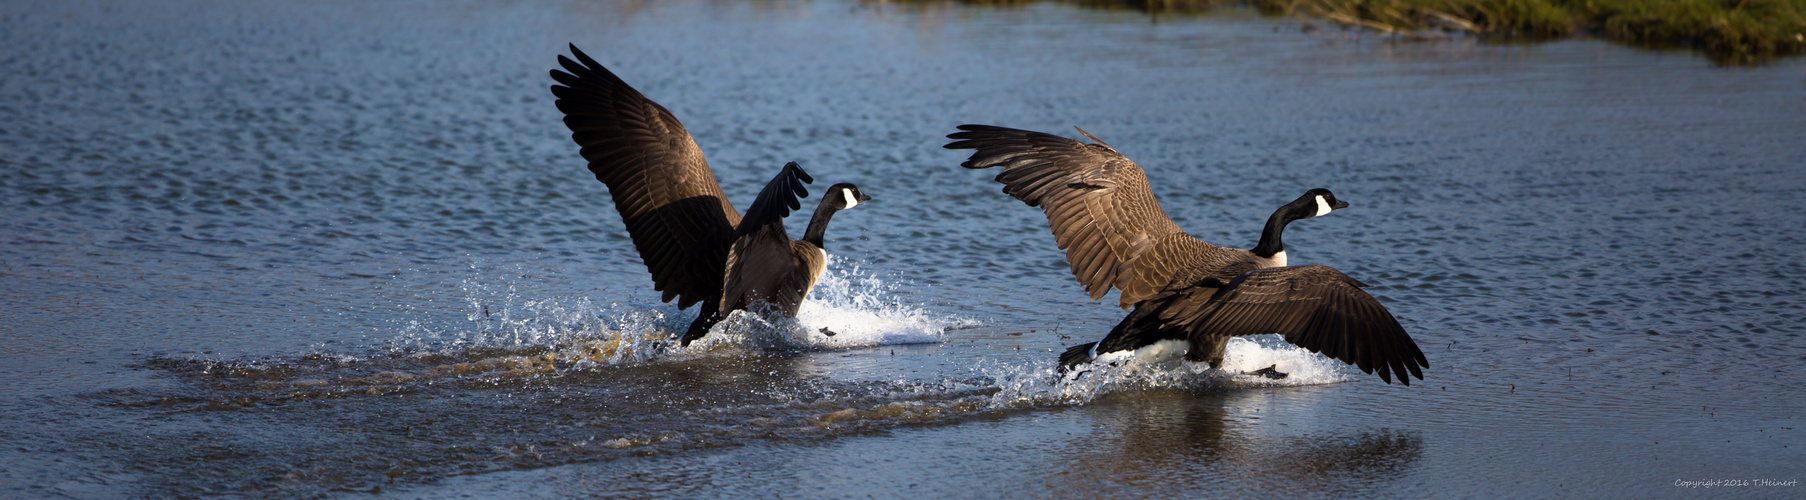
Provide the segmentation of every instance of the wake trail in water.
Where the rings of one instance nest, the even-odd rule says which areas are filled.
[[[468,315],[448,328],[434,328],[413,321],[396,336],[391,352],[315,353],[291,359],[206,360],[155,358],[140,366],[161,370],[189,383],[171,392],[127,390],[89,395],[111,406],[163,414],[199,414],[236,421],[245,436],[264,436],[322,421],[371,422],[330,440],[278,442],[288,452],[247,459],[255,466],[273,468],[306,462],[312,474],[386,485],[395,482],[386,470],[349,457],[374,456],[392,449],[399,438],[408,448],[406,481],[424,481],[482,470],[524,469],[762,443],[804,443],[912,426],[938,426],[1097,402],[1108,395],[1167,389],[1203,393],[1265,387],[1325,384],[1351,380],[1347,367],[1269,336],[1232,339],[1222,371],[1186,362],[1097,368],[1071,381],[1058,374],[1053,356],[1019,362],[982,361],[916,377],[844,381],[818,369],[816,352],[905,343],[943,342],[947,327],[976,323],[898,302],[894,282],[851,268],[828,272],[797,319],[768,320],[755,314],[735,314],[702,340],[684,348],[669,348],[670,338],[694,317],[665,304],[613,303],[521,292],[520,282],[474,276],[464,282]],[[195,455],[180,439],[149,453],[170,459],[160,473],[180,473],[187,467],[172,459]],[[1280,381],[1239,373],[1274,366],[1290,376]],[[406,438],[382,433],[387,429],[408,429]]]
[[[946,425],[1018,412],[1090,404],[1108,395],[1154,390],[1205,392],[1350,381],[1349,368],[1269,336],[1232,339],[1222,371],[1187,362],[1095,368],[1083,377],[1063,378],[1053,357],[1018,362],[982,361],[920,376],[868,381],[835,379],[815,368],[810,352],[847,350],[887,345],[944,342],[947,329],[977,323],[900,301],[897,280],[871,274],[854,265],[831,265],[796,318],[772,319],[749,313],[735,313],[690,347],[672,347],[671,340],[695,315],[662,303],[601,303],[584,296],[566,297],[520,291],[530,286],[516,270],[478,270],[463,281],[465,316],[441,328],[410,320],[389,343],[389,352],[330,353],[325,350],[292,359],[208,360],[153,358],[141,366],[165,371],[194,384],[174,394],[127,392],[98,395],[122,407],[227,412],[251,408],[285,408],[284,412],[263,412],[276,427],[329,414],[381,421],[424,414],[450,445],[421,448],[427,462],[454,464],[443,469],[422,469],[423,477],[457,472],[474,460],[478,467],[516,468],[770,441],[812,440],[914,425]],[[508,452],[484,459],[464,457],[458,443],[501,441]],[[495,429],[522,429],[518,418],[562,422],[524,435],[502,434]],[[1274,366],[1289,377],[1277,380],[1242,373]]]

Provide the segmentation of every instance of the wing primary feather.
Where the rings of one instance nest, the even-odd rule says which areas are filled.
[[[700,150],[674,115],[636,90],[572,44],[570,57],[557,56],[560,69],[550,70],[555,106],[565,115],[563,120],[593,176],[608,187],[609,193],[664,302],[676,299],[680,307],[720,297],[726,250],[740,217],[721,191]]]

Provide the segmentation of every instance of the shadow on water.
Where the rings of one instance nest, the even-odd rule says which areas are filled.
[[[1186,484],[1204,491],[1256,490],[1348,494],[1398,479],[1411,471],[1424,449],[1419,433],[1381,428],[1355,431],[1321,429],[1300,434],[1279,434],[1261,427],[1249,414],[1265,395],[1259,389],[1203,392],[1159,391],[1108,397],[1085,409],[1104,429],[1073,439],[1068,448],[1074,451],[1056,477],[1074,488],[1117,487],[1127,494],[1164,484]],[[1310,392],[1315,388],[1289,388],[1293,392]]]
[[[1250,413],[1276,400],[1299,402],[1325,395],[1312,389],[1295,387],[1276,392],[1253,389],[1154,390],[1112,394],[1082,406],[1050,405],[1004,411],[984,411],[958,415],[959,425],[898,425],[855,439],[751,443],[747,446],[648,456],[448,480],[407,493],[428,496],[473,492],[495,496],[543,496],[548,494],[675,495],[705,494],[724,481],[737,482],[737,495],[843,497],[847,491],[905,492],[925,497],[1109,497],[1115,495],[1192,497],[1200,494],[1257,491],[1312,495],[1372,496],[1395,490],[1400,480],[1417,471],[1425,446],[1419,432],[1387,429],[1335,429],[1333,425],[1276,430],[1250,420]]]

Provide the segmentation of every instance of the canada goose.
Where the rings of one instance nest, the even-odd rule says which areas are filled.
[[[1353,365],[1390,383],[1392,373],[1409,386],[1409,375],[1422,379],[1420,368],[1430,367],[1423,354],[1392,315],[1355,280],[1326,265],[1288,266],[1280,234],[1289,222],[1323,215],[1348,206],[1327,189],[1313,189],[1277,210],[1267,222],[1258,244],[1251,250],[1225,248],[1203,242],[1182,231],[1161,209],[1141,168],[1108,145],[1080,129],[1094,145],[1044,133],[982,125],[960,125],[945,148],[976,150],[962,166],[971,169],[1005,167],[994,179],[1004,184],[1003,192],[1044,211],[1059,248],[1064,249],[1073,274],[1096,301],[1113,288],[1120,291],[1120,307],[1133,310],[1099,342],[1070,347],[1059,357],[1063,371],[1088,362],[1114,362],[1133,357],[1155,362],[1183,355],[1188,361],[1208,361],[1213,369],[1221,366],[1227,341],[1235,336],[1278,332],[1291,343]],[[1263,370],[1265,376],[1284,376],[1273,370]]]
[[[557,58],[564,71],[553,69],[550,76],[560,84],[551,86],[559,110],[594,175],[606,186],[664,302],[677,298],[680,310],[701,301],[701,311],[680,339],[682,346],[704,336],[711,327],[733,311],[760,306],[792,318],[825,267],[823,235],[832,215],[871,199],[856,186],[845,182],[830,187],[813,215],[802,240],[790,241],[782,221],[807,193],[803,184],[814,180],[794,162],[788,163],[760,192],[743,219],[733,207],[718,184],[700,149],[679,121],[666,108],[650,100],[572,45],[574,61],[561,55]]]

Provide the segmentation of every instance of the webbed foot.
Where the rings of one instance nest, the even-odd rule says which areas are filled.
[[[1290,374],[1277,372],[1277,364],[1265,368],[1251,372],[1243,372],[1244,374],[1261,376],[1266,378],[1278,380],[1287,378]]]
[[[1069,367],[1063,366],[1058,371],[1056,384],[1063,384],[1075,382],[1079,380],[1085,375],[1090,373],[1093,367],[1087,363],[1082,365]]]

